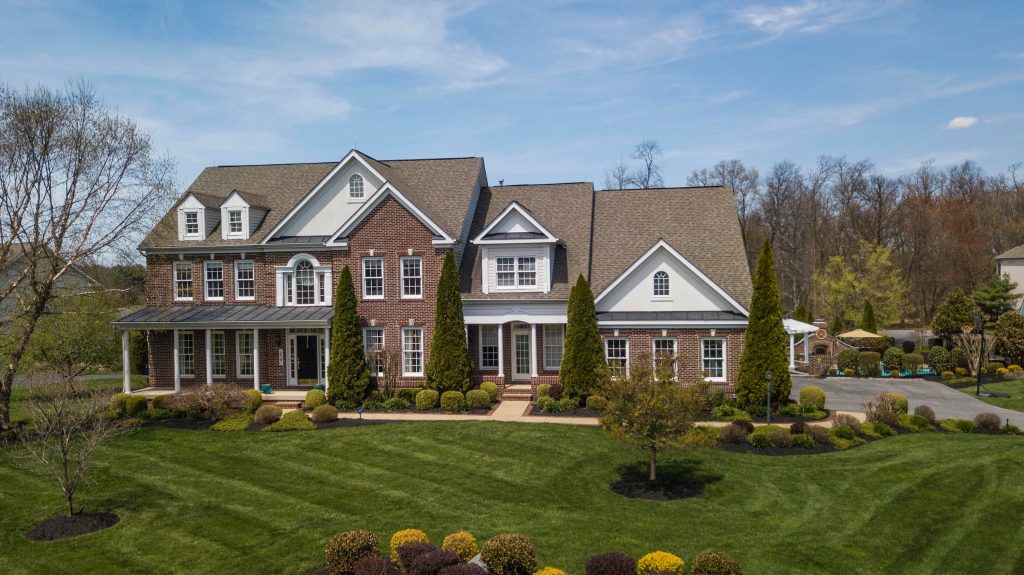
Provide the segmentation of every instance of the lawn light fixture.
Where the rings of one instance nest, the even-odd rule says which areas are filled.
[[[976,309],[974,317],[975,328],[973,331],[980,337],[979,346],[979,352],[977,369],[976,374],[976,396],[981,396],[981,388],[982,369],[985,357],[984,317],[981,309]]]

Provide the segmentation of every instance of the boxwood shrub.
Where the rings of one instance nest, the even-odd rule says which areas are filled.
[[[282,408],[276,405],[269,404],[261,406],[257,409],[254,415],[254,421],[259,424],[269,424],[278,421],[281,417],[283,412]]]
[[[964,419],[944,419],[939,422],[942,429],[950,432],[959,433],[969,433],[973,432],[975,425],[973,421]]]
[[[400,411],[409,409],[412,403],[401,397],[394,397],[384,401],[384,408],[388,411]]]
[[[815,446],[815,440],[805,433],[795,434],[791,436],[791,442],[792,446],[807,449],[813,449]]]
[[[469,561],[480,551],[475,537],[470,533],[462,530],[461,532],[453,533],[444,538],[441,548],[444,550],[450,551],[456,554],[460,561]]]
[[[276,422],[262,428],[261,431],[268,432],[301,431],[312,430],[316,429],[315,424],[309,420],[304,411],[299,410],[295,410],[285,414]]]
[[[248,389],[243,392],[244,396],[242,407],[244,410],[250,413],[255,413],[263,403],[263,397],[261,391],[254,389]]]
[[[354,573],[356,564],[362,559],[375,555],[379,546],[379,541],[373,533],[363,530],[357,530],[338,534],[329,539],[325,548],[326,561],[328,572],[332,575],[350,575]]]
[[[402,546],[408,543],[419,542],[426,543],[430,541],[424,531],[417,529],[411,528],[398,531],[393,534],[389,542],[392,562],[401,567],[401,564],[398,549]]]
[[[808,386],[801,389],[799,395],[799,404],[802,406],[810,406],[819,411],[824,409],[826,398],[826,393],[820,387],[814,386]]]
[[[902,349],[895,347],[888,347],[885,351],[882,357],[883,364],[887,372],[890,372],[894,370],[899,371],[904,354]]]
[[[878,352],[872,351],[865,351],[858,353],[857,373],[862,376],[869,377],[878,377],[880,374],[880,356]]]
[[[837,364],[839,369],[843,370],[846,375],[849,375],[848,370],[852,370],[856,368],[858,360],[858,351],[854,348],[846,348],[841,350],[837,358]]]
[[[563,388],[562,384],[558,383],[553,383],[555,384],[550,384],[548,394],[551,397],[556,400],[562,399],[563,393]]]
[[[771,443],[768,431],[758,429],[751,433],[747,437],[747,442],[753,447],[759,449],[767,448]]]
[[[317,389],[312,389],[306,392],[304,403],[304,408],[310,410],[327,403],[327,398],[324,391]]]
[[[546,383],[542,384],[539,384],[536,391],[536,395],[539,399],[539,397],[546,397],[550,396],[550,391],[551,385]]]
[[[905,371],[910,371],[912,374],[916,374],[924,363],[924,359],[921,354],[913,353],[903,355],[900,367]]]
[[[488,540],[481,548],[481,558],[493,575],[531,575],[536,568],[536,560],[535,547],[530,539],[522,535],[514,533],[496,535]]]
[[[596,412],[602,412],[606,409],[608,401],[605,397],[598,395],[587,396],[586,403],[586,408]]]
[[[401,388],[396,391],[396,397],[400,398],[408,402],[409,405],[414,405],[416,400],[417,395],[421,389],[419,388]]]
[[[469,409],[476,410],[484,410],[489,409],[491,401],[489,394],[485,391],[478,389],[471,390],[466,393],[466,404]]]
[[[927,355],[928,364],[938,373],[940,373],[952,370],[953,366],[951,361],[950,352],[943,347],[939,346],[935,346],[928,350]]]
[[[170,400],[174,397],[173,394],[166,394],[162,395],[159,395],[152,398],[151,407],[154,409],[167,409],[169,404]]]
[[[438,400],[439,396],[438,392],[434,390],[425,389],[419,391],[416,395],[415,404],[417,410],[427,410],[432,409],[438,405]]]
[[[466,404],[466,399],[462,392],[453,390],[446,391],[441,395],[440,404],[442,410],[448,412],[455,412],[463,410]]]
[[[210,429],[214,431],[227,432],[234,432],[245,431],[253,421],[253,415],[245,411],[233,413],[215,423]]]
[[[626,554],[619,552],[609,552],[591,556],[585,563],[585,575],[636,575],[636,569],[637,563],[634,558]]]
[[[704,551],[697,554],[694,558],[691,567],[691,571],[692,575],[742,575],[742,569],[738,562],[731,556],[725,553],[712,551]]]
[[[129,396],[125,403],[124,411],[126,415],[130,417],[140,415],[148,409],[148,399],[142,396]]]
[[[391,568],[391,562],[385,557],[377,555],[365,557],[355,563],[353,575],[389,575]]]
[[[483,391],[487,392],[491,399],[491,403],[497,401],[498,397],[498,387],[496,383],[488,381],[484,381],[486,382],[481,383],[479,387]]]
[[[328,423],[336,421],[338,417],[338,412],[337,408],[329,404],[322,404],[313,409],[311,416],[312,421],[319,423]]]

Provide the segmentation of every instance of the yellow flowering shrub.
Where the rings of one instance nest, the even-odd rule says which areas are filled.
[[[685,575],[685,563],[683,559],[673,554],[662,551],[655,551],[645,555],[638,560],[637,567],[637,575],[650,575],[670,573],[677,575]]]
[[[396,565],[400,565],[398,550],[402,545],[413,542],[430,542],[426,533],[418,529],[405,529],[395,532],[390,540],[391,560]]]
[[[473,558],[479,551],[477,542],[473,535],[465,531],[449,534],[444,540],[442,544],[442,550],[454,552],[461,562],[466,562]]]
[[[554,567],[548,566],[535,572],[534,575],[568,575],[562,570]]]

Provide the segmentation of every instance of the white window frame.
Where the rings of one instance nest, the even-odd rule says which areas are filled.
[[[191,261],[175,261],[172,266],[173,282],[173,296],[174,301],[194,301],[195,295],[194,277],[193,270],[193,265]],[[187,282],[189,289],[190,296],[186,297],[179,297],[178,293],[179,282],[186,283],[178,278],[178,273],[179,269],[187,270],[188,274]]]
[[[543,324],[543,366],[545,370],[552,371],[556,371],[560,369],[561,360],[564,353],[564,344],[565,326],[562,324]],[[551,345],[552,341],[558,341],[558,360],[557,364],[553,364],[549,363],[549,351],[556,347]],[[559,328],[557,332],[559,336],[556,340],[549,332],[554,331],[555,328]]]
[[[360,200],[365,199],[365,178],[360,174],[353,174],[349,179],[349,190],[348,195],[349,199]],[[356,184],[358,184],[358,194],[356,194]]]
[[[410,377],[422,376],[424,372],[424,353],[423,328],[417,327],[407,327],[401,329],[402,341],[402,372],[403,376]],[[408,361],[414,354],[418,354],[419,366],[419,371],[411,371],[407,370]],[[410,349],[407,334],[418,333],[419,338],[418,349]]]
[[[182,227],[183,238],[191,240],[202,239],[202,228],[203,226],[201,210],[197,209],[187,209],[182,211],[182,216],[183,220]],[[194,216],[196,221],[195,220],[196,231],[191,233],[189,231],[189,216]]]
[[[405,256],[400,259],[400,294],[402,299],[423,299],[423,258],[419,256]],[[408,294],[406,290],[406,279],[413,279],[418,281],[418,293],[412,294]],[[406,276],[406,262],[413,262],[417,262],[418,276]]]
[[[195,335],[193,331],[187,330],[180,330],[178,334],[177,348],[178,358],[179,376],[186,378],[194,378],[196,373],[195,340]],[[186,337],[189,344],[187,347],[184,343]]]
[[[371,374],[377,377],[381,377],[385,374],[383,370],[384,364],[384,357],[379,357],[376,365],[372,365],[372,358],[368,355],[374,351],[379,351],[383,352],[385,348],[386,333],[384,327],[367,327],[363,329],[363,339],[364,353],[370,368]],[[369,337],[371,332],[375,333],[379,332],[380,336],[379,347],[372,345]]]
[[[329,266],[320,266],[316,260],[310,257],[303,257],[293,261],[292,265],[277,269],[283,278],[282,285],[284,292],[282,296],[283,305],[291,307],[307,307],[327,305],[331,303],[329,284],[330,280]],[[313,276],[313,303],[297,303],[298,292],[297,277],[297,268],[304,262],[309,263]]]
[[[211,355],[211,374],[214,379],[222,379],[226,377],[226,343],[225,332],[218,330],[213,330],[210,335]],[[220,365],[220,373],[217,372],[218,358]],[[217,352],[218,346],[217,341],[219,340],[220,353]]]
[[[384,271],[384,258],[377,256],[372,257],[364,257],[362,260],[362,298],[365,300],[381,300],[385,298]],[[380,284],[380,294],[376,294],[372,295],[368,294],[368,279],[372,279],[379,280]],[[367,264],[375,261],[380,263],[378,276],[369,277],[367,273]]]
[[[604,343],[605,358],[606,362],[610,364],[611,357],[609,353],[609,343],[613,341],[619,341],[624,342],[623,350],[624,356],[621,358],[615,357],[616,360],[621,359],[623,360],[622,373],[623,376],[628,375],[630,360],[629,350],[630,348],[630,341],[628,337],[619,337],[617,336],[605,338]],[[614,367],[611,373],[615,374]]]
[[[721,371],[722,375],[718,377],[704,376],[706,381],[715,382],[723,382],[727,381],[727,342],[725,338],[715,337],[707,337],[701,339],[701,348],[700,352],[701,360],[700,364],[702,375],[707,372],[704,362],[711,361],[721,361]],[[721,358],[710,358],[706,356],[705,342],[715,341],[721,343]]]
[[[204,276],[204,300],[209,301],[224,301],[225,286],[224,269],[223,262],[219,260],[208,260],[203,262]],[[211,285],[217,281],[210,278],[210,270],[219,266],[220,270],[220,296],[211,296]]]
[[[233,265],[235,277],[235,300],[248,301],[255,300],[255,264],[253,260],[236,260]],[[243,281],[251,282],[252,288],[252,296],[245,296],[241,295],[241,286]],[[240,265],[248,265],[251,274],[251,278],[247,280],[241,279],[239,272]]]
[[[489,371],[498,371],[500,363],[500,353],[501,347],[499,339],[500,335],[499,330],[497,325],[480,325],[478,334],[479,338],[479,369]],[[494,349],[494,359],[493,364],[485,364],[484,355],[484,350],[485,346]],[[484,333],[485,329],[493,329],[493,344],[485,344]]]
[[[236,357],[236,377],[250,379],[254,378],[255,368],[255,357],[253,353],[253,331],[249,330],[237,330],[235,334],[236,339],[235,343]],[[251,372],[247,374],[243,373],[242,368],[242,359],[243,355],[249,358],[253,368]],[[242,345],[242,337],[248,336],[248,341],[246,345]]]
[[[506,255],[494,256],[495,262],[495,290],[533,290],[539,288],[538,277],[539,270],[538,266],[541,259],[534,255],[522,256]],[[499,280],[500,274],[512,274],[513,280],[513,284],[509,285],[502,285]],[[512,260],[512,269],[503,271],[500,270],[501,260]],[[528,284],[521,282],[522,274],[533,273],[533,283]],[[523,263],[527,260],[533,260],[533,270],[523,270]]]
[[[657,299],[671,298],[671,286],[669,273],[663,270],[657,270],[652,276],[652,298]],[[659,276],[664,277],[664,286],[659,286]],[[659,293],[659,287],[663,287],[664,293]]]
[[[677,338],[664,336],[666,337],[653,337],[651,345],[652,357],[652,362],[655,367],[657,366],[658,357],[657,356],[658,352],[657,347],[658,342],[671,342],[672,346],[672,357],[673,355],[672,368],[673,372],[678,373],[678,362],[679,344]]]

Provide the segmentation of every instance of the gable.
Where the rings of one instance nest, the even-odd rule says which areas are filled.
[[[500,212],[483,230],[473,242],[478,243],[531,242],[553,242],[558,240],[529,211],[517,202],[513,201]]]
[[[352,155],[328,176],[286,219],[272,236],[330,236],[338,230],[339,223],[348,221],[384,182],[381,177]],[[363,178],[363,198],[350,198],[349,180],[357,174]]]
[[[539,228],[532,223],[519,211],[512,211],[490,228],[489,233],[543,233]]]

